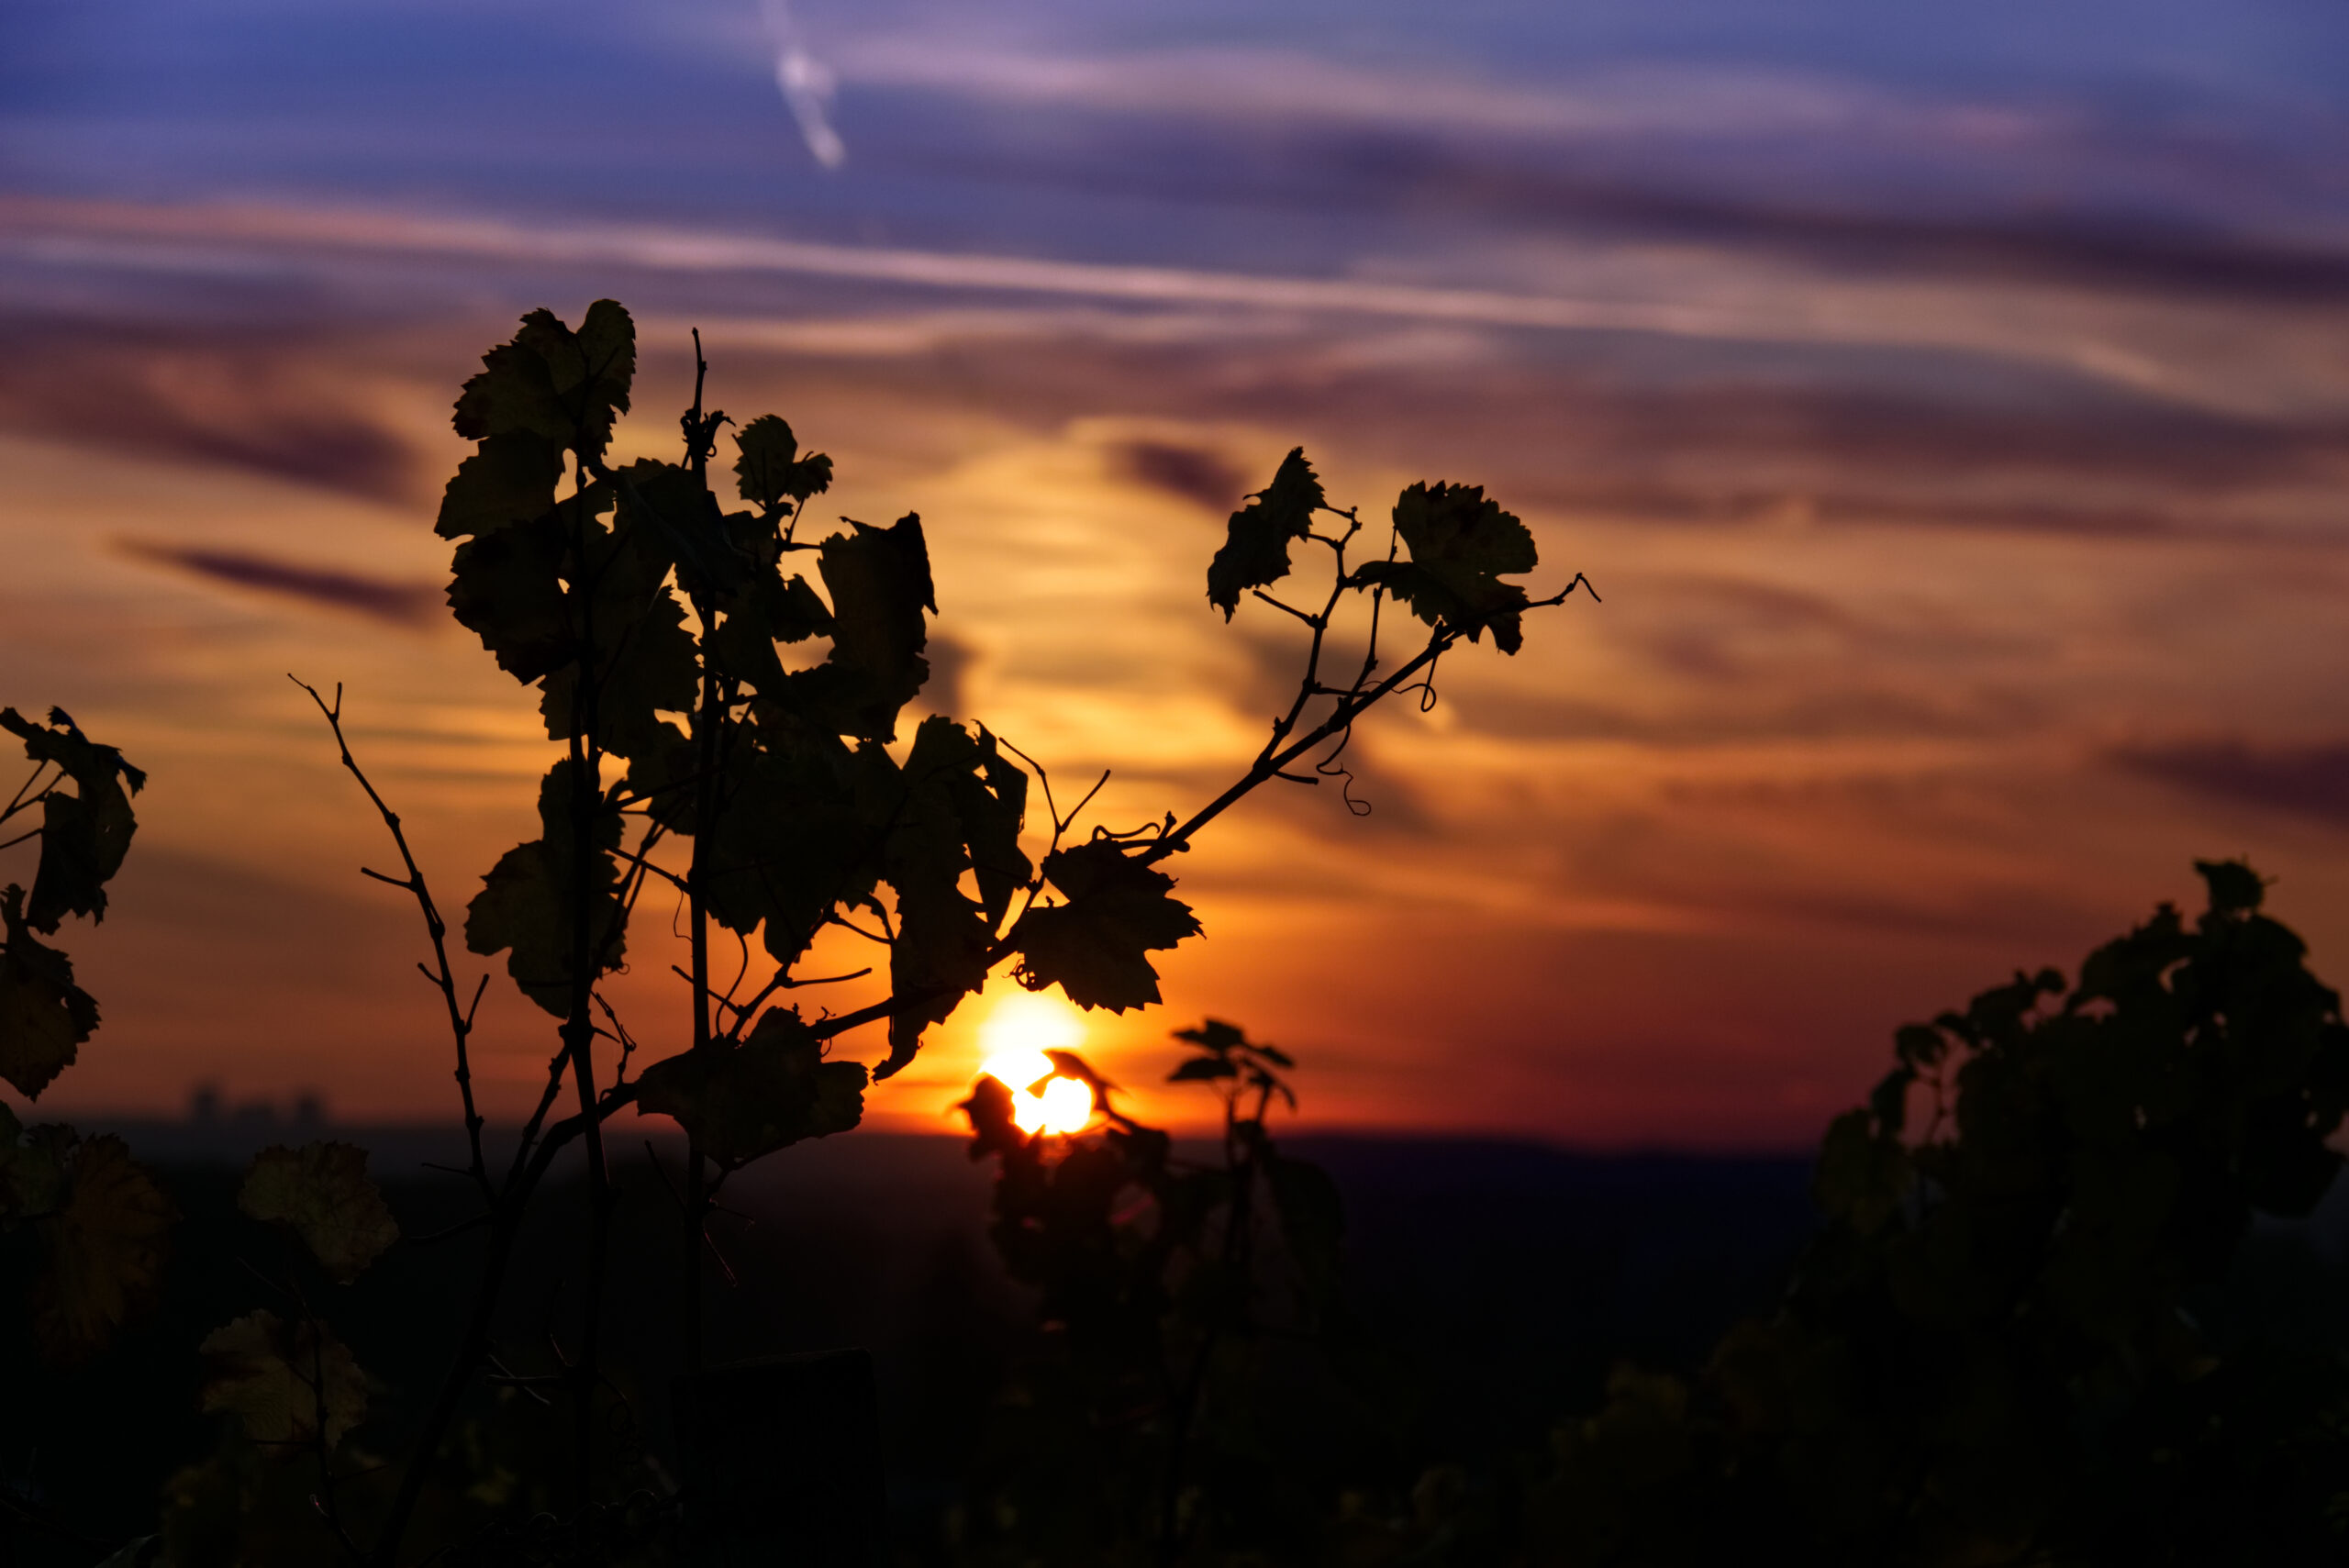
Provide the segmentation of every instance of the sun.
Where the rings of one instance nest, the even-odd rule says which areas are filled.
[[[1012,1092],[1014,1123],[1025,1133],[1073,1134],[1090,1122],[1094,1110],[1092,1089],[1075,1079],[1056,1075],[1046,1051],[1074,1049],[1083,1042],[1087,1029],[1081,1011],[1057,994],[1019,991],[1008,994],[996,1003],[976,1033],[984,1055],[981,1073],[996,1078]]]

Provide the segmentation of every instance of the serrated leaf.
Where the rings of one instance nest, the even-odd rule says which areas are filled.
[[[67,1188],[61,1211],[41,1224],[47,1261],[32,1294],[33,1327],[46,1356],[61,1364],[77,1364],[105,1346],[117,1330],[151,1311],[160,1297],[168,1232],[180,1217],[174,1206],[146,1171],[130,1161],[124,1142],[110,1135],[82,1140],[66,1163]]]
[[[897,886],[897,929],[890,949],[890,991],[903,1002],[890,1018],[890,1055],[875,1073],[877,1079],[891,1076],[914,1058],[926,1026],[943,1021],[964,997],[985,984],[992,929],[978,907],[949,883],[924,882]]]
[[[1323,489],[1300,447],[1286,456],[1270,484],[1230,517],[1226,541],[1212,559],[1208,574],[1208,598],[1230,619],[1244,591],[1275,583],[1290,572],[1289,543],[1308,534],[1314,512],[1327,504]]]
[[[128,796],[143,787],[146,774],[124,761],[118,750],[90,741],[61,708],[51,708],[46,728],[25,718],[12,707],[0,710],[0,727],[20,737],[29,761],[56,765],[73,784],[76,794],[50,793],[45,800],[40,855],[26,918],[38,930],[52,934],[69,913],[101,920],[107,904],[103,884],[119,871],[137,825]]]
[[[910,513],[887,528],[854,524],[851,533],[829,537],[820,548],[818,567],[831,599],[833,649],[826,665],[796,677],[793,684],[805,694],[795,701],[806,711],[817,711],[840,732],[884,741],[895,739],[896,712],[920,691],[930,668],[921,652],[928,638],[922,611],[936,613],[934,587],[919,517]]]
[[[9,1231],[27,1220],[50,1217],[61,1207],[66,1191],[66,1166],[74,1140],[70,1129],[55,1124],[35,1127],[28,1136],[15,1114],[5,1105],[0,1105],[0,1232]]]
[[[434,531],[449,539],[491,534],[513,525],[535,520],[553,511],[557,486],[564,471],[562,447],[533,430],[508,430],[483,439],[474,455],[463,460],[445,488]]]
[[[656,580],[650,590],[629,584],[620,573],[607,572],[597,577],[591,657],[597,678],[593,731],[603,751],[629,759],[658,751],[679,737],[675,728],[658,715],[691,712],[696,701],[699,674],[696,642],[674,595]],[[548,673],[541,682],[540,713],[549,739],[567,740],[584,717],[574,710],[584,662],[576,659]]]
[[[1032,876],[1033,865],[1019,845],[1029,784],[1025,771],[1001,751],[993,734],[981,726],[977,735],[977,767],[956,775],[950,784],[989,929],[1000,927],[1013,898]]]
[[[99,1022],[95,999],[74,984],[72,962],[64,952],[37,940],[23,916],[24,890],[13,884],[0,894],[0,931],[5,931],[5,944],[0,946],[0,1079],[33,1100],[76,1058],[79,1044],[89,1039]]]
[[[879,853],[888,831],[885,804],[868,808],[859,782],[866,773],[895,772],[885,752],[852,753],[834,736],[800,729],[771,713],[730,758],[723,782],[724,808],[709,836],[704,897],[714,919],[743,935],[763,928],[763,946],[779,963],[795,962],[834,906],[856,902],[873,890],[879,874]]]
[[[795,437],[788,424],[776,416],[767,415],[751,419],[735,437],[740,454],[734,467],[742,498],[772,512],[786,499],[802,503],[830,487],[832,462],[821,452],[800,457]]]
[[[1065,904],[1030,908],[1009,938],[1021,955],[1018,979],[1031,991],[1055,984],[1078,1006],[1120,1012],[1161,1001],[1156,973],[1146,952],[1174,947],[1201,929],[1189,907],[1171,896],[1174,879],[1139,862],[1116,841],[1097,840],[1048,855],[1043,867],[1047,878],[1068,897]]]
[[[206,1374],[199,1400],[205,1412],[235,1414],[250,1440],[266,1446],[306,1443],[321,1435],[330,1450],[366,1415],[367,1379],[349,1350],[324,1327],[307,1319],[291,1327],[263,1309],[235,1319],[208,1334],[199,1348]]]
[[[635,353],[633,323],[617,302],[600,300],[591,306],[576,332],[543,308],[527,314],[514,339],[484,354],[483,371],[466,382],[456,405],[453,423],[458,435],[478,440],[514,431],[530,431],[562,447],[600,455],[608,445],[616,416],[628,411]]]
[[[1529,598],[1522,586],[1498,581],[1500,575],[1530,573],[1539,565],[1535,543],[1521,520],[1486,497],[1480,486],[1414,484],[1400,494],[1393,512],[1395,526],[1411,552],[1408,562],[1371,562],[1354,571],[1354,580],[1382,585],[1391,595],[1408,604],[1419,618],[1436,628],[1465,628],[1472,642],[1489,628],[1501,651],[1513,655],[1522,645],[1520,614]]]
[[[792,1008],[770,1008],[739,1048],[685,1052],[646,1068],[638,1079],[638,1112],[670,1116],[694,1136],[705,1154],[729,1171],[795,1142],[854,1129],[861,1119],[866,1073],[862,1064],[823,1061],[821,1043]]]
[[[255,1157],[239,1192],[239,1207],[254,1220],[284,1226],[299,1237],[330,1278],[349,1284],[400,1237],[398,1226],[378,1189],[366,1173],[367,1151],[346,1142],[318,1140],[295,1150],[274,1145]]]
[[[618,499],[616,530],[624,537],[647,535],[660,542],[659,555],[675,562],[681,587],[690,595],[732,595],[749,584],[749,563],[739,550],[711,493],[691,469],[641,459],[620,472],[616,482]]]
[[[900,796],[889,808],[890,829],[883,852],[883,873],[896,894],[897,929],[891,946],[891,989],[901,1004],[890,1020],[890,1055],[875,1074],[886,1078],[912,1059],[926,1026],[943,1020],[968,993],[984,984],[994,926],[983,907],[960,892],[961,876],[972,864],[967,844],[973,831],[962,816],[964,801],[985,813],[1000,807],[980,778],[985,754],[970,733],[950,718],[933,716],[921,722],[905,764],[893,780]],[[990,824],[982,822],[978,834],[992,840]]]
[[[502,668],[523,684],[534,683],[575,657],[562,580],[568,545],[562,519],[551,514],[531,522],[519,523],[462,543],[455,550],[447,599],[454,618],[476,634]]]
[[[567,1017],[573,994],[573,916],[584,899],[593,943],[606,970],[618,967],[626,948],[618,892],[622,880],[612,853],[619,845],[623,823],[600,793],[588,831],[588,884],[581,888],[571,795],[572,764],[568,758],[557,762],[542,781],[539,798],[543,837],[509,851],[484,879],[484,890],[469,904],[464,936],[469,951],[484,956],[507,951],[508,973],[531,1001],[556,1017]]]

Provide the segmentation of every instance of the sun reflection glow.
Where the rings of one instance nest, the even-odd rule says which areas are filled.
[[[1093,1093],[1088,1085],[1074,1079],[1055,1075],[1047,1050],[1073,1050],[1085,1040],[1085,1026],[1078,1009],[1056,995],[1017,992],[999,1000],[977,1032],[984,1057],[981,1072],[998,1080],[1013,1093],[1013,1122],[1024,1132],[1061,1135],[1080,1132],[1093,1117]]]

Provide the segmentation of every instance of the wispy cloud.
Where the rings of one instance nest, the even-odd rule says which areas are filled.
[[[899,87],[1002,103],[1227,122],[1230,119],[1541,137],[1658,137],[1683,141],[1728,136],[1872,135],[2006,150],[2072,130],[2078,117],[2046,109],[1993,103],[1933,102],[1824,74],[1750,67],[1624,66],[1538,85],[1520,84],[1441,65],[1383,70],[1288,49],[1193,48],[1093,55],[1021,51],[963,39],[951,46],[896,34],[852,40],[837,54],[840,77],[852,84]]]
[[[356,613],[397,625],[422,626],[437,622],[442,592],[436,584],[387,580],[342,569],[300,564],[252,552],[217,548],[177,546],[129,539],[120,548],[135,557],[171,566],[216,583]]]
[[[788,0],[763,0],[763,14],[775,50],[775,82],[796,120],[810,156],[825,169],[836,169],[844,162],[848,150],[831,122],[830,107],[835,90],[834,75],[807,50]]]

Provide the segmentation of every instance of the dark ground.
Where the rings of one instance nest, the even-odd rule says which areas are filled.
[[[1353,1297],[1370,1329],[1400,1352],[1420,1394],[1413,1447],[1433,1458],[1472,1459],[1535,1448],[1553,1420],[1593,1404],[1608,1367],[1620,1357],[1664,1365],[1691,1362],[1734,1317],[1765,1307],[1809,1223],[1805,1159],[1585,1156],[1520,1143],[1299,1137],[1283,1149],[1325,1164],[1345,1195]],[[718,1291],[712,1359],[857,1344],[871,1350],[878,1372],[893,1509],[901,1533],[920,1536],[947,1505],[990,1398],[1028,1329],[1024,1294],[1001,1275],[984,1234],[991,1167],[970,1163],[960,1140],[859,1134],[785,1152],[729,1187],[723,1246],[738,1284]],[[161,1313],[86,1371],[63,1375],[29,1359],[20,1320],[29,1239],[0,1244],[0,1363],[9,1413],[0,1422],[0,1471],[103,1540],[150,1529],[160,1481],[208,1448],[210,1418],[196,1411],[197,1341],[229,1317],[276,1303],[263,1275],[285,1278],[287,1244],[235,1213],[242,1152],[276,1136],[296,1143],[313,1133],[154,1125],[118,1129],[164,1176],[184,1214]],[[362,1364],[383,1383],[391,1418],[429,1386],[455,1342],[474,1237],[395,1251],[328,1308]],[[661,1448],[676,1240],[673,1205],[638,1145],[621,1169],[617,1256],[657,1259],[656,1266],[616,1271],[608,1319],[615,1342],[646,1355],[635,1394],[647,1440]],[[550,1192],[518,1266],[504,1339],[525,1359],[571,1306],[580,1204],[575,1190]],[[420,1236],[466,1214],[463,1185],[421,1165],[451,1153],[429,1136],[393,1129],[339,1131],[365,1147],[408,1236]]]

